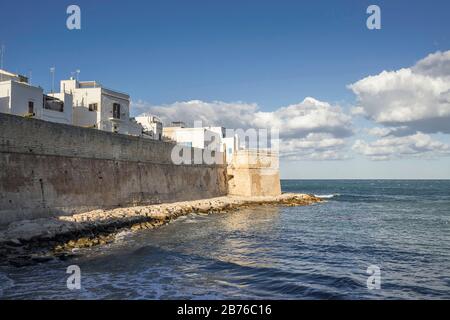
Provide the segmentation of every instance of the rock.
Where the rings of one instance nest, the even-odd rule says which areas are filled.
[[[151,228],[153,228],[153,226],[150,222],[146,222],[148,223],[145,223],[146,227],[150,229]]]
[[[57,245],[54,249],[54,251],[63,251],[65,249],[63,245]]]
[[[323,200],[312,195],[292,194],[284,194],[277,197],[238,197],[232,196],[203,200],[181,202],[170,204],[151,205],[128,208],[121,208],[109,210],[96,210],[86,213],[69,216],[22,221],[10,224],[6,229],[0,231],[0,252],[7,257],[11,256],[13,263],[18,266],[39,262],[42,255],[44,260],[49,258],[44,254],[27,258],[23,257],[34,252],[38,248],[46,247],[49,251],[60,257],[65,253],[77,247],[90,247],[94,245],[103,245],[114,240],[114,236],[118,231],[125,230],[138,231],[144,229],[149,229],[161,226],[180,216],[194,212],[204,215],[209,213],[234,211],[243,208],[272,205],[295,206],[312,204]]]
[[[66,244],[66,246],[71,247],[75,247],[77,243],[75,242],[77,241],[71,240]]]
[[[209,212],[211,210],[211,206],[207,204],[202,204],[200,205],[195,208],[198,212],[205,213]]]
[[[140,224],[137,224],[133,225],[130,229],[133,231],[137,231],[141,229],[141,228]]]

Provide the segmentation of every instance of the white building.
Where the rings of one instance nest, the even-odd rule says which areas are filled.
[[[73,124],[73,106],[72,95],[65,93],[52,93],[43,96],[43,109],[42,116],[39,118],[46,121],[68,124]]]
[[[238,135],[234,135],[230,137],[226,137],[226,129],[222,127],[199,127],[187,128],[183,127],[181,122],[175,122],[171,126],[163,128],[163,137],[185,146],[224,152],[227,164],[231,162],[236,151],[239,150],[239,142]]]
[[[12,80],[12,81],[28,83],[28,78],[22,75],[9,72],[5,70],[0,69],[0,82]]]
[[[195,127],[191,128],[175,127],[163,127],[163,136],[167,139],[174,141],[179,144],[189,147],[214,150],[219,151],[221,150],[222,136],[216,132],[212,131],[205,127]]]
[[[93,81],[80,82],[73,79],[61,81],[60,93],[44,94],[43,89],[29,84],[27,77],[9,72],[0,69],[0,112],[30,117],[52,122],[95,128],[106,131],[137,136],[143,136],[143,127],[133,118],[129,118],[130,98],[127,94],[108,89]],[[151,137],[161,139],[162,133],[162,123],[154,118],[153,128],[149,128]]]
[[[222,149],[221,151],[225,153],[227,163],[231,163],[233,159],[234,154],[240,149],[239,144],[239,135],[235,135],[231,137],[226,137],[222,139]]]
[[[220,139],[225,138],[226,133],[226,129],[223,127],[213,127],[209,126],[204,128],[215,133],[221,137],[222,138]]]
[[[143,137],[148,138],[155,140],[162,140],[163,128],[162,122],[158,117],[151,115],[140,115],[142,116],[135,117],[135,120],[142,126],[144,130],[143,133]]]
[[[25,82],[20,82],[13,80],[0,81],[0,112],[5,113],[24,116],[34,116],[38,118],[42,117],[43,103],[43,92],[42,88],[32,86]]]
[[[95,128],[106,131],[138,136],[141,136],[143,129],[141,125],[129,117],[130,101],[129,95],[106,88],[94,81],[88,81],[80,82],[73,79],[61,81],[61,94],[71,94],[73,97],[73,124],[79,126]]]
[[[23,76],[0,70],[0,112],[22,116],[26,116],[53,122],[72,124],[72,100],[70,96],[62,95],[44,95],[42,88],[30,85],[27,78]]]
[[[224,152],[226,157],[226,162],[229,163],[232,161],[234,153],[238,150],[239,150],[239,139],[238,135],[234,134],[231,136],[227,137],[226,129],[223,127],[214,127],[208,126],[210,127],[204,127],[208,130],[215,133],[218,136],[220,136],[220,152]]]

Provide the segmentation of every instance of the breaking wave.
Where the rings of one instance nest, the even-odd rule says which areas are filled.
[[[325,195],[313,195],[316,197],[323,199],[330,199],[338,196],[341,194],[327,194]]]

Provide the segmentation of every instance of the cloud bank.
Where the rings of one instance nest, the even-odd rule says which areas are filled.
[[[203,125],[220,126],[232,129],[278,129],[281,141],[280,146],[281,155],[288,160],[339,160],[351,158],[354,153],[362,155],[371,160],[384,160],[423,157],[449,156],[449,145],[434,139],[432,135],[438,133],[450,134],[450,51],[432,53],[411,67],[391,71],[386,71],[366,77],[347,86],[356,95],[357,105],[347,114],[340,106],[308,97],[299,103],[280,107],[270,112],[262,111],[256,103],[190,100],[164,105],[154,105],[141,101],[133,103],[133,108],[140,113],[149,113],[159,116],[165,124],[175,121],[183,121],[191,126],[196,121],[202,121]],[[374,127],[354,129],[353,118],[362,116],[373,123]],[[349,140],[354,136],[356,131],[375,138],[365,142],[360,136],[349,148]]]
[[[353,114],[363,115],[368,119],[382,125],[394,127],[403,127],[403,130],[397,130],[396,135],[404,135],[413,134],[419,131],[426,133],[450,133],[450,51],[433,53],[416,63],[413,67],[392,71],[384,71],[377,75],[367,77],[347,86],[353,91],[357,98],[358,106],[353,110]]]
[[[450,154],[450,149],[449,145],[443,143],[432,139],[430,136],[422,133],[418,133],[413,135],[401,137],[389,136],[380,139],[370,143],[360,140],[356,141],[353,146],[353,150],[367,157],[372,160],[387,160],[416,157],[423,157],[434,158],[436,157]]]
[[[339,106],[333,106],[328,103],[309,97],[299,103],[279,108],[271,112],[261,111],[258,105],[240,102],[230,103],[218,101],[208,102],[197,100],[178,102],[169,105],[153,106],[141,101],[133,104],[134,108],[142,112],[157,115],[167,124],[173,121],[183,121],[190,125],[199,120],[205,125],[215,125],[233,129],[246,129],[250,128],[261,129],[278,129],[281,141],[280,150],[283,156],[296,160],[305,159],[333,160],[346,158],[340,150],[346,147],[345,138],[353,135],[351,116],[345,114]]]
[[[429,134],[441,133],[450,134],[450,51],[433,53],[417,62],[414,66],[393,71],[384,71],[377,75],[366,77],[348,86],[356,95],[358,104],[352,111],[353,116],[363,116],[381,126],[367,129],[367,134],[381,138],[373,142],[366,142],[358,139],[353,146],[353,150],[373,160],[386,160],[399,158],[448,156],[449,146],[432,138]]]

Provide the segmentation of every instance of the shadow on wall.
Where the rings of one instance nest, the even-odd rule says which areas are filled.
[[[0,114],[0,176],[0,223],[3,224],[18,220],[57,215],[65,215],[100,208],[201,199],[227,195],[226,166],[204,165],[174,165],[171,161],[171,151],[174,144],[71,126],[4,114]]]

